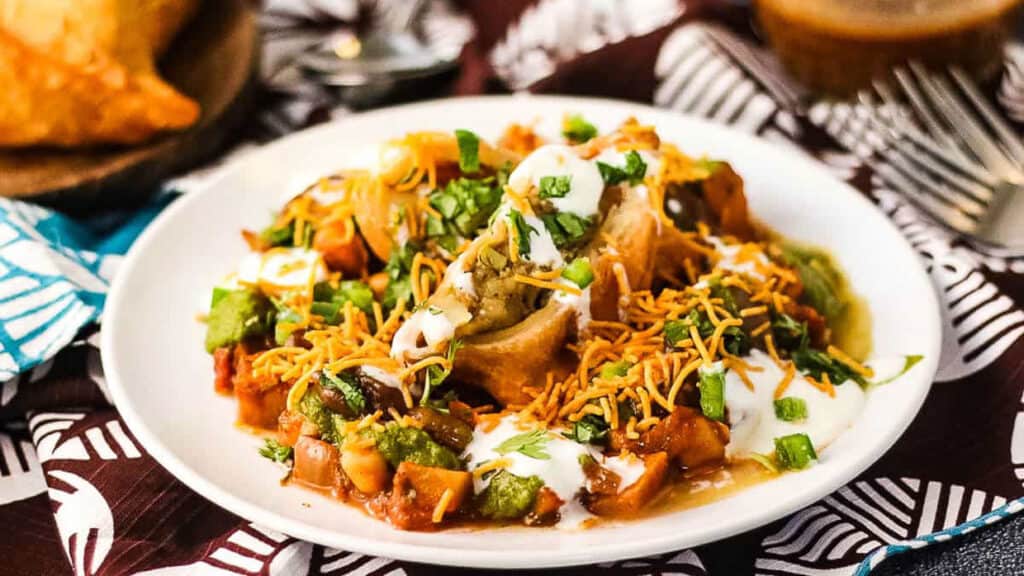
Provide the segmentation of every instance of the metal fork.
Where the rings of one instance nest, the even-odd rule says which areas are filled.
[[[891,80],[879,80],[873,83],[873,90],[863,90],[858,95],[857,113],[881,135],[886,143],[868,163],[885,182],[934,219],[957,232],[987,243],[1024,249],[1024,146],[1014,132],[985,99],[973,81],[959,68],[950,68],[947,74],[931,72],[918,62],[894,70]]]

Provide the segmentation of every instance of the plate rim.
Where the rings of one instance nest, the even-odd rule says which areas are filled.
[[[925,281],[931,314],[931,330],[922,331],[925,359],[918,365],[926,382],[913,400],[902,407],[900,424],[892,428],[877,452],[866,450],[842,463],[842,484],[819,482],[785,505],[766,511],[752,511],[736,524],[710,527],[695,539],[671,535],[628,542],[614,548],[543,551],[527,555],[518,550],[478,550],[379,540],[320,528],[297,519],[292,519],[241,499],[190,468],[152,432],[129,401],[127,389],[116,369],[114,329],[101,330],[100,353],[110,397],[127,427],[148,452],[166,470],[200,496],[246,520],[279,531],[299,539],[356,552],[399,560],[457,567],[500,569],[552,568],[622,560],[690,548],[749,531],[789,515],[827,496],[864,472],[888,452],[916,418],[935,381],[941,347],[941,317],[936,291],[919,257],[910,273]],[[354,117],[385,116],[392,111],[486,103],[528,106],[532,103],[557,105],[569,110],[580,103],[662,115],[672,112],[640,103],[604,98],[515,94],[507,95],[462,96],[377,108],[289,134],[219,168],[202,186],[172,203],[142,232],[129,249],[108,291],[103,326],[117,324],[122,289],[136,260],[180,212],[218,188],[219,183],[252,162],[273,154],[275,150],[336,128]],[[694,116],[678,114],[687,121],[714,127],[757,147],[775,148],[808,170],[826,174],[852,200],[878,211],[878,207],[852,186],[831,174],[823,164],[804,154],[756,136]],[[879,212],[880,225],[888,227],[905,251],[916,256],[916,252],[892,221]],[[638,520],[622,523],[622,528],[627,528]]]

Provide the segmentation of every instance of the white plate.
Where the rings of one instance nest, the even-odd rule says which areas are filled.
[[[356,552],[445,565],[505,568],[547,567],[615,560],[690,547],[758,527],[816,501],[848,482],[883,454],[911,422],[928,392],[940,352],[940,324],[936,298],[918,257],[890,222],[867,200],[802,153],[679,114],[626,103],[590,99],[516,96],[442,100],[361,114],[287,137],[237,162],[207,187],[174,203],[143,234],[128,255],[108,297],[102,337],[102,356],[107,382],[122,416],[149,453],[189,487],[221,506],[254,522],[311,541]],[[494,139],[508,122],[543,119],[541,126],[555,134],[565,112],[579,112],[606,131],[631,115],[656,126],[661,136],[691,154],[727,159],[744,178],[753,215],[788,236],[831,249],[871,308],[874,349],[887,355],[924,354],[925,360],[898,382],[872,391],[859,422],[822,453],[820,464],[800,473],[785,475],[711,504],[637,521],[605,525],[585,531],[516,528],[432,533],[401,532],[354,509],[301,488],[279,486],[280,468],[257,455],[259,440],[235,428],[235,401],[213,393],[212,361],[203,348],[204,327],[194,317],[206,307],[211,288],[247,251],[238,230],[263,226],[289,193],[373,150],[377,143],[411,130],[468,128]]]

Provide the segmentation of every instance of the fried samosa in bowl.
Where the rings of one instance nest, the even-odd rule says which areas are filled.
[[[196,122],[200,113],[199,105],[160,78],[156,63],[177,32],[195,14],[200,0],[141,0],[133,3],[116,0],[0,0],[0,83],[5,87],[0,93],[0,147],[17,148],[40,146],[65,148],[112,144],[132,145],[149,140],[161,132],[183,130]]]

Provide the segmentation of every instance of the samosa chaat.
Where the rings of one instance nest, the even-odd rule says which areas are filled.
[[[325,490],[404,530],[487,523],[574,527],[643,513],[679,486],[751,461],[769,474],[804,468],[857,418],[875,374],[862,361],[870,348],[863,331],[848,330],[868,320],[828,254],[789,241],[751,220],[741,179],[726,162],[688,156],[633,118],[605,135],[580,116],[568,115],[560,138],[544,138],[528,126],[512,125],[493,145],[470,130],[413,133],[383,145],[374,169],[348,170],[323,178],[289,201],[265,230],[242,232],[252,251],[213,291],[205,346],[214,358],[216,391],[237,396],[240,424],[274,432],[259,453],[288,467],[290,481]]]

